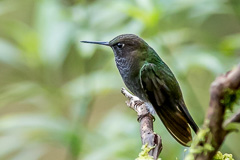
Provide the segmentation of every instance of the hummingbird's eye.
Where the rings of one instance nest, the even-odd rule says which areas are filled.
[[[122,48],[126,45],[122,43],[117,43],[117,47],[121,49]]]

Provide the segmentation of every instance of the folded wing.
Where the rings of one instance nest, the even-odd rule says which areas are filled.
[[[140,72],[140,77],[141,85],[145,92],[147,96],[149,101],[153,106],[157,114],[160,118],[163,123],[172,136],[180,143],[185,146],[189,146],[192,139],[191,130],[189,126],[189,122],[191,122],[190,125],[195,124],[192,128],[197,132],[197,126],[191,117],[183,101],[181,92],[177,82],[175,78],[172,73],[166,73],[155,65],[150,63],[146,63],[142,68]]]

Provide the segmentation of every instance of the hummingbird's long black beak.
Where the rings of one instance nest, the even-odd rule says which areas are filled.
[[[109,42],[104,42],[90,41],[81,41],[79,42],[86,43],[96,44],[109,46]]]

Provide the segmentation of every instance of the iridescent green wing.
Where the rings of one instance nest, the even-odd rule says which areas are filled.
[[[180,143],[185,146],[188,146],[192,139],[191,132],[186,118],[182,112],[179,108],[182,107],[177,105],[176,103],[176,98],[178,98],[178,93],[173,93],[174,85],[176,84],[168,84],[171,82],[176,83],[175,77],[174,79],[173,79],[161,71],[160,68],[155,65],[150,63],[145,63],[147,64],[144,64],[140,71],[140,77],[141,85],[153,107],[167,129],[176,140]],[[166,76],[165,78],[163,77]]]

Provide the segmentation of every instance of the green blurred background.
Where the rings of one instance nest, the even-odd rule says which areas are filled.
[[[113,53],[110,48],[96,45],[81,44],[79,40],[108,41],[120,34],[127,33],[137,34],[147,41],[170,67],[179,81],[189,110],[199,126],[203,123],[209,100],[209,86],[216,76],[229,70],[240,62],[240,0],[234,0],[117,0],[0,0],[0,160],[7,160],[131,160],[137,157],[141,147],[139,128],[135,113],[126,107],[125,100],[120,90],[124,85],[115,65]],[[183,159],[187,153],[182,146],[175,141],[157,118],[155,124],[155,131],[162,136],[164,148],[160,156],[163,160]],[[232,153],[235,159],[240,159],[240,133],[233,133],[228,136],[221,149],[223,153]]]

